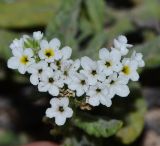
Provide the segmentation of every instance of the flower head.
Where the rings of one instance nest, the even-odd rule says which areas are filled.
[[[91,85],[95,85],[96,84],[98,80],[103,81],[105,79],[105,75],[101,72],[97,62],[96,62],[92,60],[88,57],[82,57],[81,60],[81,64],[82,68],[83,68],[80,72],[86,75],[88,79],[88,83]]]
[[[105,48],[104,48],[99,51],[99,55],[100,61],[99,59],[98,64],[100,68],[100,70],[104,72],[106,76],[113,74],[114,70],[116,72],[120,71],[121,67],[122,66],[120,61],[121,59],[121,55],[119,51],[115,50],[113,50],[110,52]]]
[[[40,81],[44,75],[47,69],[48,70],[49,70],[48,65],[45,61],[40,61],[42,62],[35,63],[30,66],[27,71],[31,74],[30,78],[30,82],[34,85],[38,85]]]
[[[130,92],[128,86],[127,87],[128,80],[129,79],[127,79],[123,76],[118,76],[117,73],[115,73],[110,76],[109,77],[105,82],[108,87],[109,91],[108,97],[109,96],[111,98],[112,98],[116,95],[121,96],[119,97],[124,97],[128,96]]]
[[[28,67],[36,61],[34,60],[33,55],[34,55],[32,49],[29,48],[24,50],[25,49],[20,48],[18,49],[16,49],[12,51],[14,56],[9,59],[8,62],[8,67],[12,69],[18,69],[18,71],[22,74],[24,74],[27,70]]]
[[[145,63],[143,59],[142,60],[143,56],[142,53],[136,53],[136,51],[134,51],[131,56],[131,60],[133,60],[137,62],[139,68],[140,67],[144,67],[145,65]]]
[[[124,58],[122,61],[122,66],[123,64],[122,69],[120,73],[120,75],[124,76],[125,77],[132,80],[133,81],[138,81],[139,77],[139,74],[137,72],[137,67],[138,69],[137,62],[136,61],[128,59],[129,58]]]
[[[62,79],[59,77],[61,77],[61,73],[59,71],[53,72],[54,71],[50,68],[48,69],[47,69],[43,75],[39,84],[38,83],[38,87],[39,91],[43,92],[47,92],[48,90],[49,94],[50,94],[54,96],[58,96],[60,89],[61,88],[63,87],[64,83]]]
[[[64,122],[65,124],[67,118],[71,118],[73,114],[73,110],[69,107],[68,108],[69,102],[69,101],[67,97],[62,97],[60,98],[52,98],[50,102],[51,106],[51,108],[48,108],[46,111],[46,117],[51,118],[55,118],[55,123],[60,126],[63,125],[64,125]]]
[[[59,40],[55,38],[56,39],[52,39],[49,43],[47,40],[43,40],[40,42],[40,46],[41,50],[39,51],[39,55],[40,59],[45,60],[47,62],[54,62],[54,60],[59,60],[62,56],[62,55],[59,49],[60,45],[60,41]]]
[[[120,36],[119,35],[117,39],[114,39],[114,48],[112,49],[116,49],[120,51],[122,55],[126,55],[129,51],[128,48],[131,48],[133,46],[131,44],[127,44],[128,42],[127,38],[125,36],[121,35]]]
[[[112,99],[108,97],[108,92],[109,94],[107,86],[104,85],[106,84],[100,83],[95,84],[97,85],[91,86],[90,86],[89,90],[87,92],[88,97],[87,101],[90,105],[94,106],[98,106],[100,103],[108,107],[110,107],[112,103],[111,100]]]

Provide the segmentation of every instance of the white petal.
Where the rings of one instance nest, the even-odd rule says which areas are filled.
[[[59,94],[59,90],[58,87],[54,86],[53,84],[49,89],[49,93],[54,96],[57,96]]]
[[[19,57],[20,57],[23,51],[23,48],[16,48],[12,49],[12,52],[14,56]]]
[[[64,98],[60,98],[60,103],[65,107],[67,107],[69,104],[69,99],[66,97],[62,97]]]
[[[88,76],[88,84],[91,85],[95,85],[97,83],[97,79],[92,77],[91,75],[89,78]]]
[[[43,82],[40,82],[38,85],[38,90],[41,92],[47,92],[50,86],[48,86],[50,85]]]
[[[130,77],[132,81],[138,81],[139,79],[139,75],[136,71],[132,73]]]
[[[116,93],[117,95],[121,97],[125,97],[128,96],[130,92],[128,86],[126,85],[118,85],[115,87]]]
[[[49,45],[47,40],[42,40],[40,43],[41,50],[42,49],[50,48],[49,47]]]
[[[69,59],[70,58],[72,53],[72,49],[70,47],[66,46],[67,47],[63,47],[61,51],[62,51],[62,55],[64,60]]]
[[[81,63],[79,59],[76,59],[73,63],[72,67],[71,68],[72,71],[77,71],[79,68]]]
[[[110,54],[111,57],[114,61],[119,62],[121,58],[121,53],[117,50],[112,50]]]
[[[60,49],[59,48],[61,44],[59,40],[60,39],[55,38],[53,39],[49,42],[49,46],[52,48],[56,49]]]
[[[83,95],[84,94],[84,90],[81,88],[80,88],[76,90],[76,95],[79,97]]]
[[[27,72],[31,74],[37,74],[37,72],[36,65],[38,64],[35,64],[31,65],[31,66],[27,68]]]
[[[40,50],[38,53],[38,54],[40,58],[41,59],[45,59],[44,50]]]
[[[51,118],[55,117],[56,115],[55,111],[53,110],[55,109],[49,108],[46,110],[46,117]]]
[[[33,55],[33,50],[29,48],[24,50],[24,55],[26,55],[30,57],[34,56]]]
[[[24,74],[26,72],[27,68],[27,67],[23,65],[19,65],[18,70],[21,74]]]
[[[55,51],[54,49],[55,54],[54,59],[57,60],[61,59],[62,57],[62,52],[60,50],[56,49]]]
[[[69,107],[66,107],[65,110],[65,114],[64,112],[65,116],[65,117],[70,118],[71,118],[73,114],[73,110]]]
[[[104,106],[110,107],[112,104],[111,98],[105,97],[101,97],[100,101],[101,99],[101,104],[106,105]]]
[[[12,57],[8,60],[7,64],[8,68],[15,69],[17,69],[19,65],[19,61],[18,60],[16,57]]]
[[[52,108],[57,109],[59,106],[60,99],[58,98],[54,98],[56,97],[52,98],[50,101],[50,105],[51,103]]]
[[[60,114],[59,116],[55,117],[55,123],[60,126],[64,125],[64,124],[66,121],[66,117],[62,117]]]
[[[100,103],[98,98],[94,97],[90,97],[88,101],[90,105],[94,106],[98,106]]]
[[[86,70],[91,70],[92,68],[93,65],[94,67],[94,62],[88,57],[84,56],[86,57],[82,57],[81,60],[81,66]]]
[[[100,49],[99,53],[99,57],[101,60],[105,60],[105,59],[109,58],[109,51],[105,48],[101,48],[103,49]]]
[[[36,74],[32,74],[30,77],[30,82],[34,85],[38,85],[39,81],[38,76]]]

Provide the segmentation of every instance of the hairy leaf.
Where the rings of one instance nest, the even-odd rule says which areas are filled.
[[[107,121],[102,119],[100,119],[96,121],[90,122],[92,121],[83,121],[79,119],[76,119],[75,121],[75,125],[83,130],[88,134],[96,137],[108,137],[113,135],[117,133],[117,132],[122,126],[122,122],[118,120],[111,120]]]

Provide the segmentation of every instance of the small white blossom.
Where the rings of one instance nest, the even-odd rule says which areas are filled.
[[[47,62],[53,62],[55,60],[59,60],[62,56],[62,55],[59,49],[60,45],[60,41],[57,39],[55,38],[53,39],[49,42],[45,40],[43,40],[40,42],[40,46],[41,50],[39,51],[39,55],[40,59],[45,60]]]
[[[132,80],[133,81],[138,81],[139,77],[139,75],[137,72],[138,65],[137,67],[137,62],[129,59],[130,58],[125,58],[122,60],[122,64],[123,66],[121,71],[120,74],[121,75],[127,78]]]
[[[121,96],[119,97],[124,97],[128,96],[130,92],[128,86],[127,87],[128,80],[129,79],[127,79],[123,76],[119,76],[118,78],[117,73],[115,73],[110,76],[109,77],[105,82],[108,87],[109,91],[109,95],[107,95],[111,98],[112,98],[116,95]]]
[[[108,89],[106,85],[102,83],[97,83],[96,85],[92,86],[91,85],[88,91],[87,90],[87,95],[89,96],[87,100],[88,103],[93,106],[98,106],[100,103],[108,107],[110,107],[112,103],[111,98],[108,97]]]
[[[142,53],[136,53],[136,51],[134,51],[131,56],[131,60],[133,60],[137,62],[139,68],[140,67],[144,67],[145,65],[145,63],[143,59],[142,60],[143,56]]]
[[[30,82],[34,85],[38,85],[40,80],[45,72],[47,69],[48,71],[48,64],[44,61],[40,61],[42,62],[35,63],[29,67],[27,71],[31,74],[30,78]]]
[[[73,110],[69,107],[68,108],[69,102],[69,101],[67,97],[63,97],[61,98],[52,98],[50,102],[51,106],[51,108],[48,108],[46,111],[46,117],[51,118],[55,118],[55,123],[60,126],[63,125],[64,125],[64,122],[65,124],[67,118],[71,118],[73,114]]]
[[[120,51],[122,55],[126,55],[128,52],[129,51],[128,48],[130,48],[134,45],[128,44],[127,43],[128,41],[126,37],[122,35],[120,35],[120,37],[119,35],[117,39],[114,39],[114,46],[113,50],[114,48],[119,50]]]
[[[118,70],[119,72],[122,66],[120,62],[121,58],[121,55],[119,51],[115,50],[113,50],[110,52],[105,48],[104,48],[99,51],[99,55],[100,61],[99,59],[98,64],[100,68],[100,70],[104,72],[106,76],[113,74],[114,71],[118,72]]]
[[[21,48],[17,49],[14,49],[12,52],[14,56],[9,59],[7,64],[9,68],[14,69],[18,69],[18,71],[22,74],[24,74],[27,70],[29,66],[35,62],[34,58],[33,57],[33,53],[32,49],[28,49],[30,48],[24,50]]]
[[[48,90],[49,94],[50,94],[54,96],[57,96],[59,93],[59,88],[62,88],[64,84],[62,79],[61,78],[61,73],[59,71],[53,72],[53,71],[50,67],[49,69],[45,71],[45,72],[41,78],[41,80],[39,84],[38,83],[38,87],[39,91],[43,92],[47,92]]]
[[[81,60],[81,65],[83,69],[79,71],[82,73],[86,75],[88,79],[88,83],[91,85],[95,85],[99,79],[99,81],[103,81],[105,79],[105,75],[101,72],[97,62],[96,62],[92,60],[88,57],[82,57]]]
[[[71,77],[72,79],[72,80],[69,85],[68,84],[69,89],[77,91],[76,92],[76,94],[78,97],[83,95],[88,90],[89,86],[87,78],[84,74],[80,73],[77,73]]]
[[[43,33],[40,31],[36,31],[38,32],[33,32],[33,38],[38,41],[42,39],[43,37]]]

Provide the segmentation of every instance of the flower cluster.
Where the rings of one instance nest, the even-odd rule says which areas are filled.
[[[60,48],[62,43],[56,38],[54,38],[49,42],[44,38],[42,33],[38,31],[39,32],[34,32],[32,37],[26,35],[19,39],[15,39],[10,46],[13,56],[8,61],[8,67],[12,69],[17,69],[21,74],[30,73],[30,81],[33,85],[37,85],[40,92],[47,92],[54,97],[50,100],[51,108],[46,109],[46,116],[50,118],[55,118],[55,123],[58,125],[62,125],[65,123],[66,119],[72,117],[74,111],[68,106],[70,100],[81,97],[84,102],[92,106],[97,106],[101,104],[110,107],[112,103],[112,98],[117,95],[121,97],[127,97],[130,91],[127,84],[131,80],[136,82],[139,78],[139,74],[137,73],[137,69],[144,66],[145,64],[142,58],[142,54],[134,51],[130,57],[126,57],[129,51],[128,48],[132,47],[132,45],[127,43],[127,38],[124,36],[120,36],[116,39],[114,39],[113,46],[109,49],[103,48],[99,50],[99,60],[95,61],[90,58],[86,56],[76,60],[71,60],[72,49],[67,46]]]

